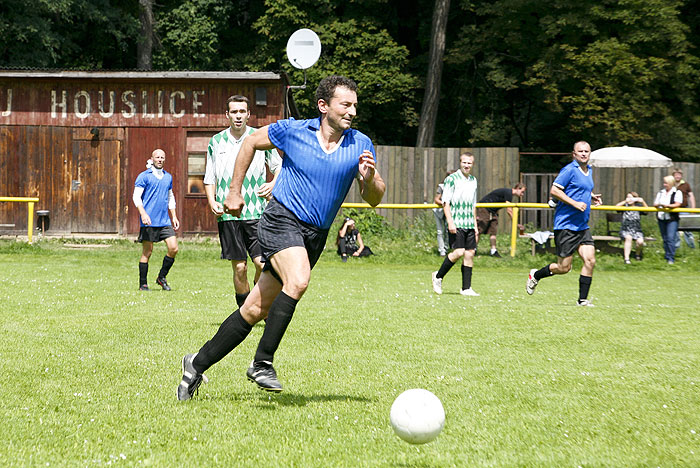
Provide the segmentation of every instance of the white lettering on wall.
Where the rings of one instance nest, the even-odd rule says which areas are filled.
[[[57,94],[55,90],[52,90],[51,97],[51,118],[57,118],[56,109],[61,107],[61,118],[66,118],[67,114],[66,91],[61,91],[61,101],[57,103]]]
[[[192,106],[193,116],[194,118],[203,117],[206,115],[204,114],[200,114],[199,115],[198,110],[202,105],[202,104],[199,100],[200,95],[205,95],[205,91],[194,91],[192,92],[193,98]]]
[[[122,93],[122,101],[129,109],[129,111],[124,110],[120,111],[125,118],[130,118],[134,116],[135,112],[135,106],[129,96],[133,97],[135,95],[133,91],[127,90]]]
[[[104,107],[104,100],[103,91],[99,91],[98,94],[99,98],[98,99],[98,111],[101,117],[105,118],[109,118],[113,116],[115,107],[115,91],[109,91],[109,108],[107,112],[105,112]]]
[[[148,113],[148,93],[146,90],[142,90],[142,117],[147,118],[154,118],[156,114],[150,113]]]
[[[109,119],[120,113],[123,118],[131,119],[137,116],[146,119],[183,118],[186,114],[194,118],[202,118],[208,115],[202,111],[206,103],[206,90],[183,91],[179,90],[169,91],[163,90],[151,91],[141,90],[80,90],[76,91],[56,90],[51,90],[51,118],[65,119],[70,115],[82,120],[98,116],[104,119]],[[11,114],[13,94],[11,89],[6,89],[6,106],[4,110],[0,107],[0,115],[6,117]],[[0,96],[0,105],[4,104],[5,96]],[[116,96],[120,92],[120,99]]]
[[[158,117],[158,118],[162,118],[163,114],[163,90],[158,90],[157,97]]]
[[[90,96],[87,91],[80,91],[75,94],[74,101],[74,112],[76,116],[81,119],[85,119],[90,115],[91,105]],[[85,101],[85,112],[81,111],[80,101],[83,97]]]
[[[7,95],[7,102],[6,109],[1,113],[2,117],[7,117],[11,115],[12,111],[12,88],[8,88],[6,91]]]
[[[185,113],[184,109],[179,112],[175,112],[175,98],[178,97],[183,100],[185,99],[185,94],[181,91],[173,91],[170,96],[170,111],[171,115],[175,118],[181,118]]]

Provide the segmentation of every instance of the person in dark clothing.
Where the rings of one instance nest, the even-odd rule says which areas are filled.
[[[343,262],[347,262],[348,256],[359,257],[364,257],[373,255],[373,253],[369,247],[364,244],[362,237],[354,222],[351,218],[345,218],[343,225],[339,230],[336,241],[338,246],[337,253],[340,255]]]
[[[490,255],[496,257],[501,257],[497,250],[496,246],[498,222],[498,212],[501,208],[477,208],[477,223],[480,237],[485,234],[489,234],[490,244]],[[497,203],[512,202],[513,196],[522,197],[526,189],[525,185],[521,183],[517,183],[513,188],[502,188],[494,190],[482,198],[478,203]],[[512,209],[508,207],[505,209],[512,220]]]

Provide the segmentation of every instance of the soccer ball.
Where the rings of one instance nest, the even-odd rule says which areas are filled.
[[[405,391],[397,397],[391,407],[390,416],[391,425],[398,436],[405,441],[412,444],[421,444],[429,442],[435,439],[444,427],[445,421],[445,413],[439,398],[429,391],[422,389],[411,389]]]

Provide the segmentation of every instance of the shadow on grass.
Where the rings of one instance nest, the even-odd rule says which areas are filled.
[[[365,397],[345,395],[334,395],[324,394],[310,395],[287,393],[276,394],[265,392],[261,390],[258,399],[261,403],[258,407],[266,409],[275,409],[270,403],[285,406],[292,406],[301,407],[306,406],[311,403],[320,402],[345,401],[366,403],[373,400]]]

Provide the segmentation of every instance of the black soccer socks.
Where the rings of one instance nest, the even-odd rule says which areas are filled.
[[[462,265],[461,267],[462,279],[462,290],[466,290],[471,288],[472,271],[472,267],[467,267],[469,266]]]
[[[534,278],[539,281],[543,278],[549,277],[553,275],[553,274],[550,270],[550,264],[547,264],[546,266],[536,271],[534,275]]]
[[[147,284],[148,263],[146,262],[139,262],[139,287]]]
[[[288,326],[292,319],[298,300],[289,296],[282,291],[273,302],[269,311],[265,328],[257,349],[254,360],[256,362],[264,361],[273,362],[273,358],[276,351]]]
[[[448,256],[447,255],[444,259],[444,260],[437,273],[436,277],[440,279],[444,277],[449,271],[453,266],[455,264],[451,261],[450,261]]]
[[[243,318],[239,310],[237,310],[225,319],[214,336],[202,346],[192,363],[197,372],[203,373],[210,367],[218,362],[243,341],[248,335],[252,329],[252,325],[248,324]]]
[[[161,269],[158,276],[164,279],[167,275],[174,262],[174,258],[169,256],[165,255],[163,259],[163,261]]]
[[[251,291],[241,294],[235,293],[235,299],[237,304],[239,308],[243,305],[250,292]]]
[[[582,300],[587,299],[591,284],[592,280],[592,277],[580,275],[579,280],[579,301]]]

